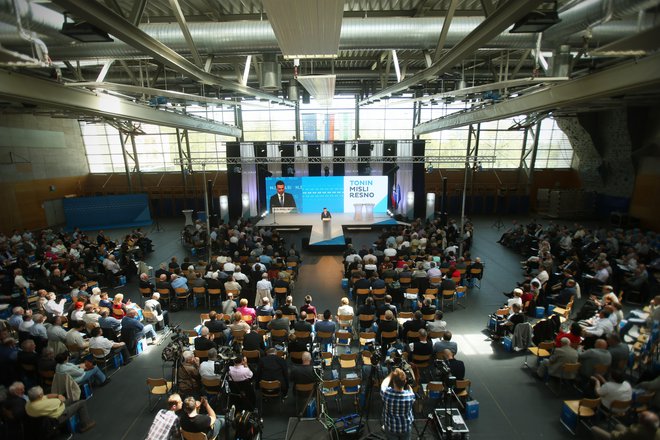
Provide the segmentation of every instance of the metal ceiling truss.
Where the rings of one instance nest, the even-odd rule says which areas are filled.
[[[467,163],[472,164],[477,161],[484,163],[495,163],[496,156],[481,156],[477,157],[455,156],[410,156],[406,157],[394,156],[336,156],[331,158],[333,163],[394,163],[399,164],[422,163],[457,163],[462,164]],[[231,165],[288,164],[325,163],[330,158],[326,157],[233,157],[208,159],[197,157],[182,157],[174,160],[174,164],[183,164],[188,166],[208,164]]]
[[[240,128],[202,118],[161,109],[152,108],[110,95],[102,93],[94,93],[89,91],[64,86],[56,82],[0,70],[0,97],[23,103],[28,102],[54,108],[72,111],[76,113],[101,117],[109,119],[129,120],[164,126],[236,137],[240,137],[243,132]]]
[[[220,87],[234,92],[291,106],[296,106],[293,102],[262,91],[220,78],[205,71],[203,67],[197,66],[164,44],[152,37],[106,7],[98,3],[85,0],[53,0],[53,2],[77,17],[81,18],[119,38],[126,43],[142,51],[162,63],[185,75],[189,75],[204,84]]]
[[[455,113],[419,124],[413,129],[416,135],[460,127],[474,123],[498,120],[529,113],[551,111],[564,108],[568,109],[603,98],[613,97],[637,90],[649,89],[660,84],[660,52],[647,57],[619,64],[612,67],[572,80],[549,86],[541,90],[497,103],[488,105],[484,104],[476,106],[469,110]]]
[[[541,4],[545,0],[535,0],[519,1],[511,0],[496,9],[491,15],[430,67],[392,86],[388,87],[361,101],[360,105],[369,104],[384,97],[407,89],[418,84],[433,80],[442,72],[454,66],[481,47],[500,34],[516,21]]]

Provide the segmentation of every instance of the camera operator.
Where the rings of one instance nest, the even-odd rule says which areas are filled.
[[[381,382],[381,393],[383,404],[383,409],[382,416],[384,423],[384,430],[388,440],[409,440],[411,437],[411,430],[414,418],[413,413],[413,406],[415,399],[415,394],[407,383],[406,374],[400,368],[396,368]]]
[[[202,379],[213,380],[217,379],[221,379],[221,376],[215,372],[215,364],[218,358],[218,351],[214,348],[208,349],[208,359],[200,364],[199,373]]]
[[[207,438],[212,439],[217,438],[224,423],[224,418],[217,418],[213,409],[204,396],[197,402],[194,397],[189,397],[184,400],[183,408],[186,414],[181,417],[180,422],[182,430],[193,433],[202,433],[206,434]],[[207,414],[198,414],[199,408],[204,408]]]
[[[198,396],[201,394],[201,382],[199,370],[199,358],[195,357],[193,352],[189,351],[184,351],[182,355],[182,363],[178,371],[177,383],[179,394]]]

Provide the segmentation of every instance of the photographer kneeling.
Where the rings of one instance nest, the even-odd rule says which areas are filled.
[[[381,383],[381,392],[383,404],[383,411],[382,415],[384,423],[384,430],[388,440],[409,440],[411,437],[411,430],[414,419],[413,412],[413,406],[415,399],[415,395],[411,388],[407,383],[406,375],[403,370],[399,368],[395,368]]]

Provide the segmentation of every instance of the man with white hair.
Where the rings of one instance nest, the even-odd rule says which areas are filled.
[[[236,268],[234,274],[233,273],[234,280],[238,282],[243,281],[248,284],[250,281],[247,275],[243,273],[242,274],[242,270],[240,266],[236,266]]]
[[[560,339],[561,346],[556,348],[555,349],[549,358],[542,360],[538,366],[537,373],[540,378],[547,380],[549,376],[558,377],[562,377],[562,365],[569,363],[576,363],[578,360],[578,352],[571,344],[569,338],[565,337]]]
[[[227,257],[225,262],[223,266],[223,271],[229,276],[233,275],[234,271],[235,273],[236,266],[232,261],[231,257]]]
[[[45,315],[39,314],[38,313],[33,316],[34,325],[29,328],[29,333],[32,338],[36,340],[47,341],[48,337],[47,331],[45,325],[44,327],[44,322],[46,318]]]
[[[13,415],[13,420],[21,421],[25,418],[26,414],[25,408],[28,401],[28,397],[25,393],[25,387],[23,383],[19,381],[11,383],[8,389],[7,399],[3,403],[3,407]]]
[[[268,278],[268,274],[264,272],[261,277],[261,279],[256,284],[256,289],[255,306],[260,306],[263,302],[263,298],[268,298],[270,303],[273,303],[273,299],[271,294],[273,287],[271,283]]]
[[[22,322],[23,322],[23,317],[25,313],[25,311],[22,307],[18,306],[12,309],[13,314],[9,317],[7,321],[12,328],[17,330]]]
[[[161,295],[157,292],[154,292],[150,300],[145,301],[144,309],[153,313],[156,320],[155,322],[158,323],[162,322],[164,326],[169,326],[169,316],[167,311],[162,309],[162,307],[159,301]]]
[[[43,389],[39,386],[35,386],[28,391],[29,402],[26,406],[26,413],[31,417],[47,417],[55,419],[60,423],[63,423],[74,415],[78,415],[81,423],[80,432],[85,432],[93,428],[97,423],[90,418],[87,408],[86,400],[81,400],[65,405],[66,399],[63,395],[50,394],[45,397]]]
[[[119,275],[123,274],[122,270],[120,266],[115,260],[115,256],[113,255],[109,255],[108,257],[103,260],[103,267],[108,271],[112,272],[113,275]]]
[[[142,324],[139,320],[137,311],[134,309],[129,309],[126,315],[121,319],[122,331],[122,339],[129,341],[134,341],[136,342],[145,337],[151,338],[151,343],[154,344],[156,340],[157,336],[156,332],[151,324]],[[128,338],[132,336],[129,340]]]

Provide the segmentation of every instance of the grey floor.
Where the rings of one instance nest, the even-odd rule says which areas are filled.
[[[458,357],[466,363],[467,376],[472,382],[472,395],[480,404],[480,418],[468,422],[471,439],[554,439],[567,438],[570,434],[558,423],[563,399],[580,397],[575,391],[565,387],[560,397],[523,367],[524,353],[505,353],[498,344],[490,344],[483,332],[488,315],[506,300],[500,292],[512,289],[521,278],[520,256],[496,243],[501,233],[493,225],[495,218],[475,218],[475,234],[472,255],[481,257],[486,266],[481,288],[470,291],[466,301],[466,307],[447,312],[445,318],[459,345]],[[87,439],[144,439],[153,418],[147,403],[146,377],[163,377],[163,366],[160,356],[163,346],[150,347],[127,367],[121,369],[112,376],[113,382],[105,388],[94,390],[94,396],[88,402],[91,413],[97,422],[96,429],[75,436]],[[317,307],[322,310],[328,307],[335,312],[343,293],[340,283],[342,276],[341,254],[326,255],[303,252],[304,260],[294,292],[294,303],[300,305],[305,294],[311,294]],[[149,234],[157,247],[146,262],[155,267],[175,254],[181,260],[186,254],[179,240],[182,220],[160,220],[160,230],[153,229]],[[295,416],[294,400],[291,396],[282,407],[265,407],[263,439],[284,439],[289,416]],[[180,323],[183,328],[191,328],[199,322],[199,309],[172,314],[171,323]],[[372,243],[377,232],[362,232],[350,234],[356,246]],[[115,290],[139,301],[135,278],[127,287]],[[283,233],[286,240],[300,248],[302,236],[295,233]],[[380,412],[379,400],[374,395],[372,417],[377,418]],[[304,429],[298,429],[296,438],[314,438]],[[340,417],[332,401],[329,406],[331,416]],[[105,231],[118,238],[123,230]],[[344,402],[345,414],[349,413],[350,403],[346,398]],[[510,219],[504,219],[505,225],[510,224]]]

